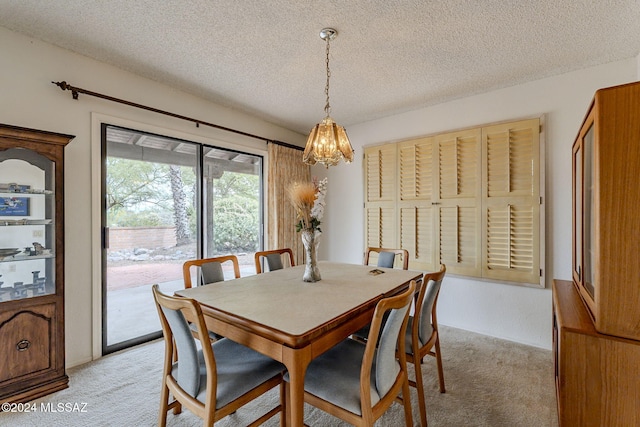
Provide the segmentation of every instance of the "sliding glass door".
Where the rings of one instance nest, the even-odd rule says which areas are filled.
[[[164,292],[171,293],[183,286],[182,263],[189,259],[233,253],[239,255],[243,275],[253,274],[253,253],[261,247],[262,214],[261,208],[262,157],[103,124],[103,241],[103,354],[159,337],[160,327],[150,287],[157,283]]]

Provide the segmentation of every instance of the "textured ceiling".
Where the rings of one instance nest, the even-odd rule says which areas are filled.
[[[318,35],[322,27],[335,27],[340,34],[331,44],[331,116],[345,126],[459,98],[604,63],[635,57],[640,53],[640,1],[636,0],[325,0],[75,0],[53,1],[29,0],[0,0],[0,26],[65,48],[227,106],[242,110],[304,134],[324,116],[325,45]],[[71,83],[92,91],[90,84]],[[198,117],[213,122],[216,118]],[[125,98],[124,94],[108,94]]]

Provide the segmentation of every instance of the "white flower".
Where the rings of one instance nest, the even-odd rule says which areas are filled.
[[[325,201],[327,186],[328,178],[324,178],[324,179],[318,182],[317,185],[316,199],[315,199],[313,207],[311,211],[311,216],[319,221],[322,219],[326,202]]]

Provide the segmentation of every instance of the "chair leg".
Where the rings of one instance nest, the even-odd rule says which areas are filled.
[[[281,406],[280,423],[280,427],[284,427],[286,426],[287,416],[287,400],[286,385],[286,381],[285,383],[284,379],[280,385],[280,402]]]
[[[280,427],[288,426],[286,425],[291,425],[292,416],[291,411],[291,405],[285,405],[285,407],[283,407],[284,423],[285,424]],[[289,401],[290,397],[291,389],[290,383],[286,381],[284,383],[284,401]]]
[[[425,399],[424,388],[421,363],[422,358],[414,358],[414,362],[416,381],[416,387],[418,399],[418,403],[420,415],[421,425],[423,427],[427,426],[426,406]]]
[[[411,401],[408,376],[405,370],[405,377],[403,383],[402,400],[404,408],[405,416],[405,421],[406,427],[413,427],[413,423],[411,405]]]
[[[169,408],[168,407],[169,390],[164,383],[164,379],[163,381],[161,393],[160,404],[158,422],[158,427],[165,427],[166,425],[167,413]]]
[[[438,372],[440,393],[445,393],[445,385],[444,378],[442,361],[441,354],[439,339],[439,335],[438,335],[435,342],[436,358]]]

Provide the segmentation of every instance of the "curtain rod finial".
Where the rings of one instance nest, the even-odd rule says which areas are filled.
[[[75,100],[79,99],[78,98],[78,91],[75,89],[70,85],[65,82],[67,81],[56,82],[52,81],[51,83],[55,84],[56,86],[60,87],[60,89],[64,91],[67,90],[71,90],[72,92],[72,98]]]
[[[67,81],[56,82],[52,81],[51,83],[55,84],[56,86],[60,87],[61,90],[66,90],[70,87],[69,86],[66,82]]]

